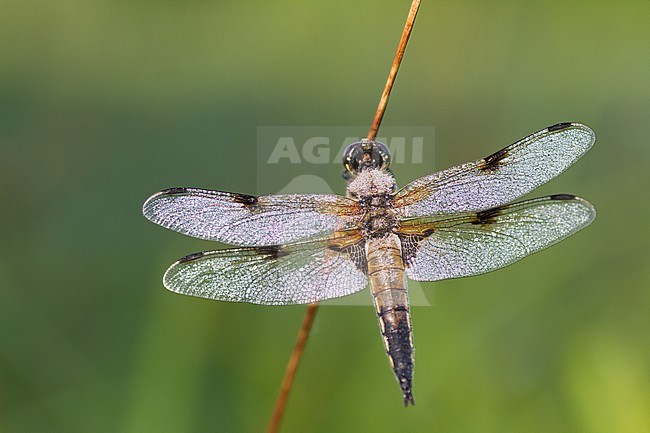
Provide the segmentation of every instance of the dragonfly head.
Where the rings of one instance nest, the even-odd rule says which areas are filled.
[[[388,170],[390,163],[390,152],[387,146],[380,142],[365,138],[360,141],[348,145],[344,152],[343,162],[345,169],[343,174],[344,178],[348,180],[352,179],[363,171],[373,169],[379,169]]]

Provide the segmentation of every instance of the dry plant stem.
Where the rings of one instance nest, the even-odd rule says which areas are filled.
[[[406,48],[415,20],[420,4],[420,0],[413,0],[394,59],[389,74],[385,87],[379,102],[377,110],[370,129],[367,136],[368,139],[374,140],[382,120],[388,101],[392,87],[396,77]]]
[[[314,303],[308,305],[298,337],[291,357],[288,363],[283,381],[280,390],[274,411],[272,415],[268,430],[268,433],[275,433],[278,431],[288,396],[292,387],[296,371],[313,323],[314,318],[318,309],[318,304]]]
[[[292,354],[287,366],[285,374],[268,429],[268,433],[277,433],[279,428],[286,404],[294,379],[298,365],[306,344],[314,318],[318,309],[318,303],[309,304]],[[367,137],[373,141],[377,133],[387,105],[390,93],[402,60],[414,23],[420,4],[420,0],[413,0],[411,6],[397,50],[389,74],[387,81],[378,106],[372,125]]]

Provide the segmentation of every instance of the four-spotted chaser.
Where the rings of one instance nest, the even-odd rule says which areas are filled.
[[[294,194],[258,196],[191,188],[173,188],[161,191],[150,197],[143,206],[144,216],[159,225],[193,237],[221,242],[241,247],[190,254],[171,265],[163,277],[164,286],[174,292],[216,300],[271,305],[307,304],[348,295],[362,290],[369,284],[389,360],[401,388],[405,405],[412,404],[413,340],[406,276],[417,281],[432,281],[481,274],[506,266],[559,241],[587,226],[595,218],[595,208],[584,199],[568,194],[553,195],[509,204],[562,172],[584,154],[595,142],[595,134],[587,126],[576,123],[562,123],[548,127],[482,159],[460,165],[420,178],[399,190],[389,169],[390,155],[385,144],[365,139],[349,146],[344,153],[345,176],[348,181],[346,197],[330,194],[315,195]]]

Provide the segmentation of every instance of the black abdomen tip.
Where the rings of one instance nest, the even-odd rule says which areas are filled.
[[[409,404],[413,406],[415,405],[414,399],[410,389],[406,390],[403,390],[404,406],[407,407],[408,407]]]

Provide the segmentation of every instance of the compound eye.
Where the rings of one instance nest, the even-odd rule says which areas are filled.
[[[390,163],[390,152],[387,146],[383,143],[366,139],[348,145],[344,152],[343,163],[347,172],[351,174],[357,174],[364,170],[371,169],[387,169]]]

